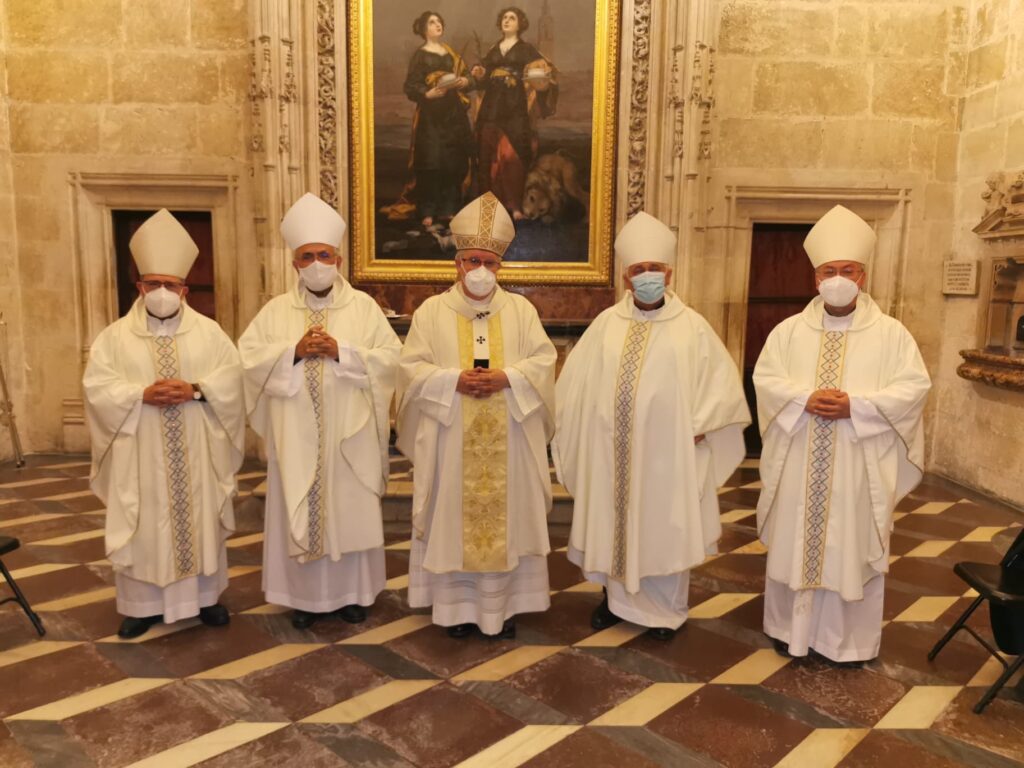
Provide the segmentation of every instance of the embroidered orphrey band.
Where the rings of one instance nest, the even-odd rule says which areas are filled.
[[[821,585],[835,456],[837,421],[814,415],[811,421],[809,441],[808,473],[805,510],[802,579],[804,588],[813,588]],[[823,334],[816,374],[816,389],[839,388],[842,376],[847,336],[845,332],[827,331]]]
[[[190,480],[182,405],[172,405],[160,407],[161,424],[170,510],[171,528],[175,570],[178,579],[196,575],[198,571],[195,549],[195,532],[193,522],[191,484]],[[166,379],[176,379],[180,377],[177,348],[173,337],[169,336],[154,336],[156,368],[160,377]]]
[[[636,400],[640,372],[650,333],[651,323],[632,320],[627,331],[619,365],[615,394],[613,439],[614,463],[613,493],[614,497],[614,522],[611,576],[621,581],[626,575],[626,555],[631,468],[632,439]]]
[[[485,398],[462,397],[463,426],[463,471],[462,494],[463,544],[463,570],[469,572],[507,572],[507,406],[503,393],[497,393]],[[500,317],[492,314],[488,320],[488,338],[491,369],[500,370],[504,367],[502,331]],[[463,370],[473,368],[473,320],[459,315],[458,320],[460,364]]]
[[[325,517],[324,512],[324,418],[323,383],[324,358],[318,356],[305,358],[303,362],[306,387],[312,403],[317,431],[317,451],[314,478],[307,494],[308,516],[308,538],[307,553],[304,558],[307,562],[324,556]],[[318,325],[326,326],[326,309],[312,310],[307,308],[306,330]]]

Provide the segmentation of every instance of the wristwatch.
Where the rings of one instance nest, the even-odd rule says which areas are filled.
[[[192,398],[195,401],[201,401],[205,399],[203,394],[198,384],[192,383],[192,387],[193,391]]]

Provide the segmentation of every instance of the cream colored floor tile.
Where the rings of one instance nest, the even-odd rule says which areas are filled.
[[[51,520],[68,516],[68,514],[62,513],[42,513],[8,520],[0,521],[0,529],[23,526],[39,522]]]
[[[235,578],[257,572],[262,570],[261,566],[255,565],[241,565],[237,566],[233,566],[228,569],[228,574],[229,578]]]
[[[409,574],[403,574],[387,580],[385,586],[386,589],[393,590],[400,590],[409,587]]]
[[[940,514],[952,506],[955,502],[943,502],[934,501],[930,502],[927,502],[911,512],[911,514],[916,514],[935,515]]]
[[[578,730],[582,726],[564,725],[528,725],[457,765],[456,768],[516,768],[551,747]]]
[[[411,541],[408,539],[404,539],[404,540],[391,544],[385,547],[386,550],[395,551],[407,551],[411,549]]]
[[[254,497],[261,498],[265,498],[267,493],[268,484],[267,480],[263,480],[263,481],[253,488],[251,492]]]
[[[91,466],[91,462],[87,461],[80,461],[76,462],[59,462],[51,464],[37,466],[35,469],[50,470],[63,470]]]
[[[264,535],[262,532],[234,538],[227,540],[225,543],[228,548],[239,548],[262,542],[264,539]]]
[[[739,487],[743,489],[754,490],[758,490],[762,489],[762,483],[759,481],[755,481],[741,486]]]
[[[253,471],[240,474],[239,473],[236,477],[237,480],[248,480],[266,477],[266,471]]]
[[[969,598],[974,598],[978,597],[978,593],[975,589],[971,588],[963,593],[962,597]]]
[[[751,468],[755,469],[759,468],[759,459],[743,459],[739,465],[740,468]]]
[[[966,542],[981,542],[986,543],[990,542],[995,535],[1006,529],[1005,526],[983,526],[974,529],[960,540]]]
[[[781,656],[771,649],[759,649],[711,681],[714,684],[735,684],[758,685],[793,660]]]
[[[609,628],[599,631],[573,644],[578,647],[618,647],[646,632],[647,628],[624,621]]]
[[[32,566],[28,566],[17,570],[10,571],[11,576],[17,581],[23,579],[76,567],[77,564],[57,563],[43,563]]]
[[[35,500],[40,501],[63,501],[87,497],[93,495],[92,491],[87,489],[88,490],[83,490],[43,497]]]
[[[382,644],[430,625],[432,620],[430,615],[411,615],[395,621],[339,641],[339,644]]]
[[[174,678],[128,678],[126,679],[9,716],[7,720],[59,721],[130,697],[174,682]]]
[[[264,604],[241,612],[243,614],[272,615],[290,612],[292,609],[288,607],[272,604]]]
[[[602,585],[598,583],[585,580],[564,589],[563,592],[586,593],[601,593],[603,589]]]
[[[767,548],[760,540],[756,539],[747,544],[731,551],[727,554],[730,554],[761,555],[767,553]]]
[[[752,509],[737,509],[721,514],[720,517],[721,522],[726,523],[734,523],[753,515],[757,512]]]
[[[12,649],[0,652],[0,667],[7,666],[71,648],[81,644],[77,641],[56,641],[38,640]]]
[[[102,638],[94,642],[139,644],[185,630],[200,625],[201,621],[197,616],[168,624],[160,623],[153,626],[145,633],[138,637],[126,640],[121,638],[116,634]]]
[[[910,551],[905,554],[904,557],[938,557],[955,544],[958,543],[956,541],[940,540],[930,540],[920,544]]]
[[[673,706],[703,687],[704,683],[655,683],[589,723],[590,726],[643,726]]]
[[[869,733],[870,729],[823,728],[815,730],[776,764],[774,768],[806,768],[810,766],[817,768],[833,768]]]
[[[306,723],[353,723],[438,685],[442,680],[394,680],[385,684],[314,714],[300,721]]]
[[[301,656],[327,646],[323,643],[310,643],[308,644],[283,644],[267,650],[191,675],[195,679],[235,680],[253,672],[265,669]]]
[[[288,726],[291,723],[260,723],[238,722],[169,749],[132,764],[127,768],[188,768],[205,761]]]
[[[936,620],[961,598],[957,596],[928,596],[919,598],[907,608],[893,619],[894,622],[932,622]]]
[[[239,500],[248,498],[254,495],[252,490],[238,490],[234,497],[235,500]]]
[[[568,546],[562,546],[564,547],[560,547],[553,550],[555,552],[567,553],[568,551]]]
[[[105,529],[99,528],[99,529],[88,531],[32,542],[32,546],[61,546],[104,537],[105,533]]]
[[[967,687],[990,687],[1006,669],[1002,666],[996,658],[990,656],[967,684]]]
[[[96,590],[50,601],[32,606],[38,612],[46,612],[66,610],[103,601],[109,599],[115,599],[115,587],[107,587]]]
[[[875,729],[927,729],[962,690],[962,686],[914,686],[875,725]]]
[[[477,681],[499,681],[521,670],[531,666],[557,653],[567,646],[527,645],[515,649],[459,674],[451,678],[452,682]]]
[[[890,567],[893,564],[901,558],[901,556],[897,555],[890,555],[889,558],[889,563]]]
[[[754,593],[720,593],[705,601],[690,608],[688,619],[705,619],[718,618],[759,596]]]
[[[893,512],[892,517],[893,522],[899,521],[910,513],[899,511],[895,511],[897,512]]]
[[[14,489],[30,487],[50,483],[65,481],[70,478],[57,476],[57,477],[37,478],[10,482],[4,484],[0,484],[0,489]]]

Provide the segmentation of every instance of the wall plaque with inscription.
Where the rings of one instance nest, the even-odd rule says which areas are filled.
[[[947,260],[943,262],[943,272],[942,293],[946,295],[956,295],[975,296],[978,292],[978,262],[974,260],[967,261]]]

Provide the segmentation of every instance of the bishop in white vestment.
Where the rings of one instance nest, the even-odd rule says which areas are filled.
[[[338,249],[346,226],[336,211],[314,195],[308,193],[293,205],[282,221],[281,230],[299,277],[295,288],[267,302],[238,341],[244,370],[246,403],[252,428],[264,439],[268,458],[263,585],[267,601],[292,608],[295,628],[309,628],[321,615],[337,611],[345,621],[359,624],[385,584],[381,502],[388,476],[389,407],[393,394],[400,343],[374,299],[351,286],[338,272]]]
[[[889,543],[895,505],[921,481],[923,456],[922,412],[931,383],[914,339],[901,323],[885,314],[863,289],[867,266],[876,238],[871,227],[850,210],[837,205],[814,226],[803,244],[814,266],[819,295],[800,313],[780,323],[768,337],[753,374],[764,446],[760,466],[763,487],[757,509],[759,536],[768,549],[764,627],[780,653],[803,657],[810,650],[836,662],[860,662],[877,657],[881,638],[884,577],[889,565]]]
[[[164,208],[148,219],[133,236],[128,246],[139,270],[139,297],[125,316],[103,330],[92,344],[83,383],[92,450],[91,489],[106,506],[106,553],[114,568],[117,609],[125,618],[118,634],[125,639],[140,636],[161,619],[168,623],[198,615],[210,626],[227,625],[230,615],[217,601],[228,582],[225,540],[235,527],[232,500],[236,491],[235,475],[243,459],[245,417],[240,365],[236,348],[218,324],[191,309],[182,299],[189,293],[184,281],[199,251],[185,230]]]
[[[742,430],[751,421],[735,363],[707,321],[666,288],[676,259],[676,237],[664,224],[642,211],[631,219],[617,237],[614,251],[628,289],[620,302],[599,314],[570,353],[558,378],[556,432],[551,448],[560,479],[575,500],[568,555],[590,581],[605,587],[605,598],[592,615],[593,628],[603,629],[623,619],[647,627],[654,638],[668,641],[688,617],[689,570],[715,552],[721,533],[717,489],[734,471],[744,456]]]
[[[502,256],[516,233],[507,212],[494,195],[489,192],[463,209],[450,223],[457,249],[458,282],[444,294],[430,298],[416,311],[402,352],[398,391],[398,447],[415,465],[408,599],[412,607],[433,606],[433,620],[455,637],[465,637],[477,626],[487,636],[514,637],[514,615],[545,610],[550,606],[547,560],[549,545],[546,520],[552,501],[546,446],[553,430],[555,349],[543,330],[536,309],[521,296],[503,291],[495,282]]]

